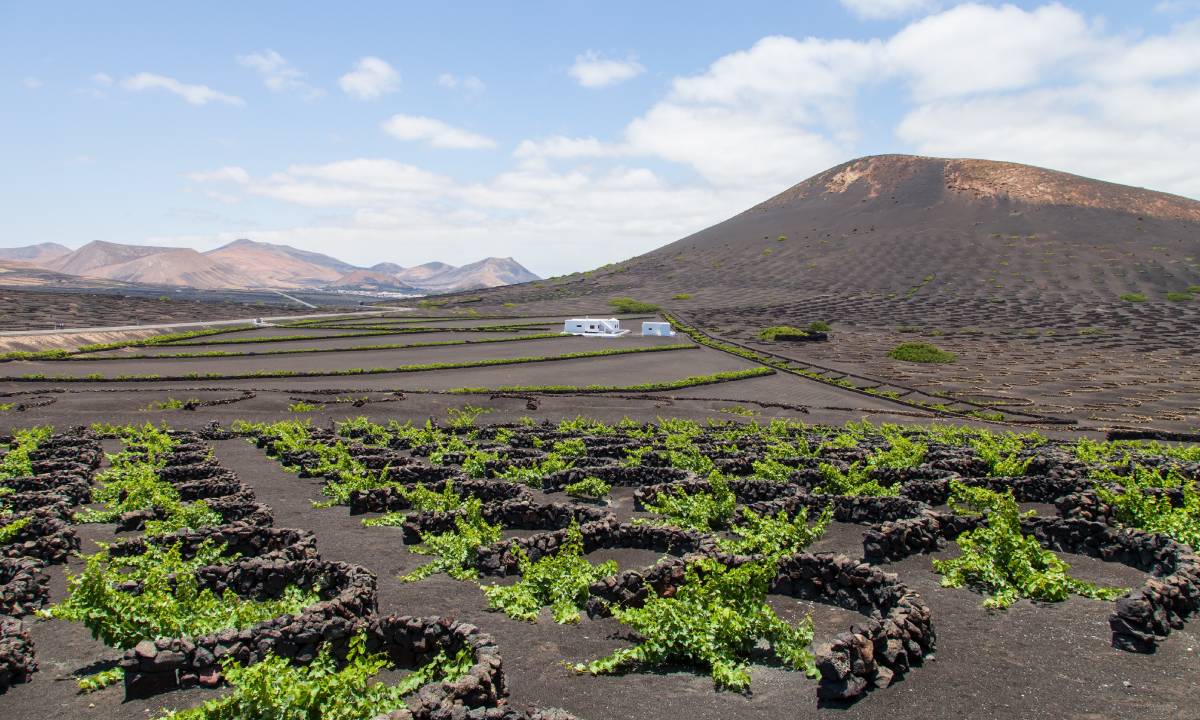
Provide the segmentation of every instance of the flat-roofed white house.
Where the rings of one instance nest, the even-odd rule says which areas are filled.
[[[642,336],[656,336],[673,337],[676,333],[673,331],[669,322],[653,321],[644,321],[642,324]]]
[[[565,319],[563,334],[599,337],[618,337],[629,333],[629,329],[621,329],[620,322],[617,318],[600,319],[590,318]]]

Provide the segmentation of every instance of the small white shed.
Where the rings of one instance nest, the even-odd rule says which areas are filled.
[[[673,331],[669,322],[653,321],[642,321],[642,336],[656,336],[673,337],[676,333]]]
[[[599,337],[618,337],[628,333],[628,329],[621,329],[619,320],[615,318],[603,319],[587,318],[565,319],[563,334]]]

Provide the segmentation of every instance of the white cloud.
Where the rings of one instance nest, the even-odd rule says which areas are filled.
[[[345,93],[359,99],[366,100],[377,99],[383,95],[397,91],[401,80],[400,73],[385,61],[377,57],[370,56],[359,59],[352,71],[339,78],[339,85]]]
[[[909,16],[935,9],[940,3],[936,0],[838,0],[841,4],[858,17],[873,20],[890,19]]]
[[[479,183],[463,183],[408,164],[380,158],[362,158],[319,165],[296,165],[268,176],[243,178],[227,168],[195,176],[206,179],[205,191],[222,188],[230,193],[268,198],[299,207],[324,210],[322,220],[254,233],[257,239],[328,251],[350,260],[371,263],[386,259],[409,265],[434,259],[460,264],[491,255],[512,254],[536,272],[554,273],[577,269],[580,257],[595,258],[598,263],[621,259],[650,249],[742,209],[758,199],[744,192],[672,185],[646,168],[624,168],[556,171],[543,167],[519,167]],[[171,238],[177,243],[211,246],[236,237]]]
[[[845,158],[857,137],[855,106],[856,91],[879,74],[882,46],[878,41],[863,42],[769,37],[758,41],[752,48],[721,57],[700,75],[675,79],[669,96],[627,126],[624,137],[633,152],[661,157],[690,166],[714,185],[754,186],[762,191],[777,190]]]
[[[452,126],[434,118],[400,114],[396,114],[380,125],[384,131],[395,138],[406,141],[425,141],[434,147],[449,149],[485,149],[495,147],[496,143],[493,139],[476,133]]]
[[[1200,156],[1200,88],[1193,79],[1200,70],[1200,22],[1179,26],[1168,33],[1133,42],[1124,37],[1107,35],[1074,13],[1055,4],[1030,13],[1070,14],[1053,21],[1061,29],[1074,28],[1039,47],[1026,49],[1036,57],[1010,58],[1010,78],[992,92],[966,93],[960,79],[950,79],[940,92],[917,93],[922,101],[908,111],[897,128],[897,136],[916,151],[925,154],[974,157],[1021,162],[1200,198],[1200,177],[1196,176],[1194,158]],[[1066,75],[1055,70],[1054,63],[1071,68]]]
[[[607,87],[633,78],[643,73],[645,69],[631,53],[626,59],[610,59],[590,50],[583,54],[576,56],[574,64],[567,71],[581,86],[592,88]]]
[[[161,75],[143,72],[129,77],[122,81],[122,86],[127,90],[137,92],[156,89],[164,90],[180,97],[190,104],[200,106],[213,102],[220,102],[236,106],[244,106],[245,102],[241,98],[217,91],[205,85],[185,84],[176,79]]]
[[[269,49],[245,55],[241,55],[237,58],[240,64],[257,72],[267,88],[274,92],[298,92],[308,99],[314,99],[324,95],[324,91],[311,85],[304,80],[305,75],[274,50]]]
[[[99,72],[92,75],[91,78],[93,84],[100,87],[109,87],[113,85],[114,79],[109,75],[103,72]]]
[[[1022,88],[1046,79],[1047,74],[1070,66],[1067,60],[1088,52],[1096,42],[1095,34],[1081,15],[1058,4],[1047,5],[1030,12],[1011,5],[996,7],[968,4],[914,22],[895,35],[886,45],[890,70],[909,80],[917,97],[923,99]]]
[[[437,81],[438,85],[445,88],[459,90],[468,95],[477,95],[483,93],[486,89],[484,82],[474,75],[470,75],[459,77],[450,73],[443,73],[438,76]]]
[[[595,158],[616,156],[630,153],[627,147],[604,143],[594,137],[574,138],[563,136],[555,136],[540,140],[522,140],[512,154],[519,159],[528,160],[548,158],[553,159]]]
[[[465,182],[428,169],[378,157],[293,167],[259,177],[233,167],[192,176],[206,190],[240,198],[270,199],[296,208],[296,220],[254,236],[342,254],[365,263],[388,259],[407,264],[436,259],[463,263],[486,255],[511,254],[541,273],[575,270],[644,252],[721,220],[804,178],[862,153],[861,118],[882,108],[872,120],[885,144],[895,132],[895,151],[1016,161],[1200,197],[1194,158],[1200,157],[1200,23],[1181,24],[1167,32],[1138,35],[1110,32],[1083,14],[1054,3],[1035,9],[965,5],[913,22],[893,35],[864,40],[771,37],[715,60],[700,72],[675,79],[665,94],[610,137],[553,135],[518,142],[509,167],[480,182]],[[460,134],[490,140],[434,119],[401,115],[384,124],[398,138],[453,145]]]
[[[40,79],[29,75],[22,80],[22,85],[28,89],[35,90],[42,87],[43,83]]]

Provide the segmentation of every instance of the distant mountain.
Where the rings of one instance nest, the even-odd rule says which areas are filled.
[[[296,249],[289,246],[241,239],[204,253],[188,248],[129,245],[95,240],[74,251],[53,243],[0,250],[0,261],[23,263],[23,267],[49,270],[62,275],[121,282],[209,289],[304,289],[323,288],[398,292],[416,294],[481,288],[538,278],[510,258],[489,258],[460,268],[436,261],[409,268],[388,261],[363,269],[324,254]]]
[[[127,245],[102,241],[92,241],[70,253],[40,264],[44,268],[67,274],[94,277],[108,277],[101,271],[105,267],[122,264],[136,259],[159,253],[172,251],[178,248],[131,245]]]
[[[403,269],[396,275],[402,280],[415,283],[420,283],[436,277],[448,271],[456,270],[455,266],[440,262],[435,261],[416,266],[407,269]]]
[[[147,284],[179,286],[200,289],[221,289],[263,287],[262,283],[257,276],[240,270],[237,266],[214,260],[192,249],[173,249],[136,258],[123,263],[106,266],[93,271],[92,276],[128,282]]]
[[[423,291],[413,286],[406,284],[399,280],[395,274],[383,271],[363,269],[365,270],[356,270],[343,276],[329,285],[331,287],[341,289],[375,290],[419,294]],[[381,263],[386,266],[392,263]]]
[[[410,281],[428,290],[438,292],[449,292],[493,287],[534,281],[540,278],[511,258],[498,258],[493,257],[456,268],[445,266],[446,269],[418,281],[414,280]]]
[[[487,258],[480,261],[459,267],[439,262],[432,262],[406,269],[391,263],[382,263],[369,270],[356,271],[340,278],[334,283],[333,287],[436,293],[449,292],[494,287],[501,285],[531,281],[540,279],[511,258]],[[392,267],[400,269],[391,272]]]
[[[57,243],[48,242],[13,248],[0,248],[0,260],[27,262],[36,265],[45,263],[70,253],[70,249]]]

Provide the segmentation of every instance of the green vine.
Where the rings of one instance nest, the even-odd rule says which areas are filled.
[[[957,542],[962,554],[954,559],[932,561],[934,570],[943,576],[942,585],[948,587],[968,586],[990,595],[983,605],[991,609],[1005,609],[1021,597],[1048,602],[1063,601],[1071,594],[1100,599],[1113,599],[1126,593],[1128,589],[1099,586],[1068,576],[1070,566],[1051,551],[1044,550],[1034,536],[1022,534],[1020,522],[1022,517],[1011,491],[1002,494],[980,487],[971,487],[952,479],[950,503],[955,512],[986,515],[986,523],[959,536]]]

